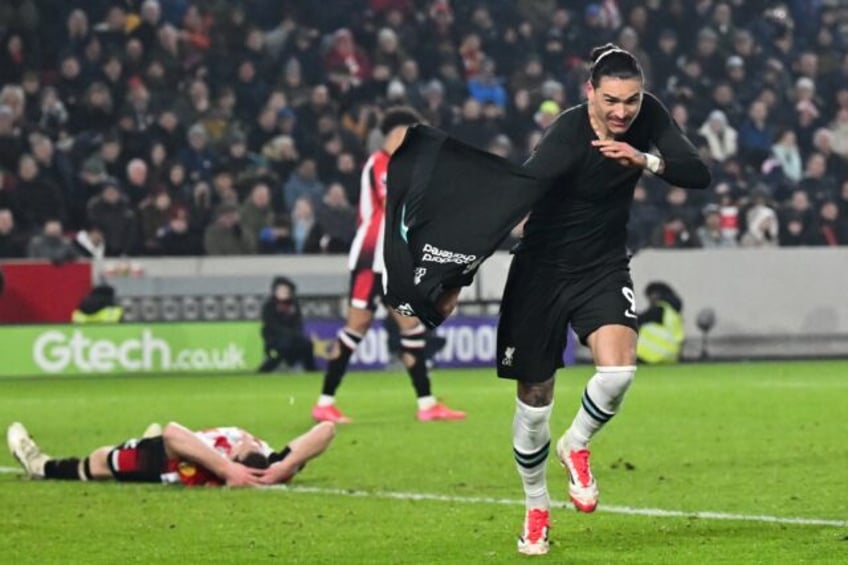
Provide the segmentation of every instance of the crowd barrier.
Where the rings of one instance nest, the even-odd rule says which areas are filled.
[[[710,357],[732,358],[848,356],[848,301],[844,300],[848,273],[848,247],[705,250],[646,250],[636,255],[631,262],[638,310],[645,307],[644,287],[654,279],[670,283],[683,298],[686,335],[685,358],[700,358],[702,330],[697,323],[700,312],[711,309],[715,314],[715,324],[708,331]],[[0,299],[0,323],[32,321],[32,317],[52,321],[69,321],[73,303],[91,282],[105,281],[113,285],[122,304],[126,306],[126,322],[143,323],[199,321],[256,320],[274,275],[286,275],[298,283],[306,318],[339,320],[344,316],[348,281],[345,257],[230,257],[134,259],[128,267],[123,259],[108,259],[99,265],[77,263],[60,267],[46,264],[29,267],[3,263],[10,287]],[[496,316],[510,260],[509,253],[497,253],[483,264],[473,284],[462,291],[459,314]],[[578,349],[577,358],[585,359],[586,352]]]
[[[214,373],[254,372],[264,358],[259,322],[197,322],[179,323],[76,325],[0,325],[0,339],[6,353],[0,366],[0,377],[27,377],[76,375]],[[446,368],[495,367],[496,318],[489,316],[459,316],[451,319],[436,331],[447,341],[434,360],[437,366]],[[387,331],[379,320],[363,340],[351,360],[351,370],[382,370],[397,360],[390,352]],[[306,322],[305,331],[311,337],[319,370],[325,368],[330,349],[344,323],[342,319],[314,319]],[[573,345],[563,353],[566,364],[574,361]]]

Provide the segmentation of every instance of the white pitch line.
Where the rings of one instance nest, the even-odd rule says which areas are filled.
[[[741,521],[795,525],[827,526],[836,527],[848,527],[848,520],[840,520],[762,515],[750,515],[705,511],[695,512],[607,505],[602,504],[597,507],[597,511],[615,514],[668,518],[695,518],[707,520]],[[428,493],[421,493],[390,491],[372,491],[318,487],[278,485],[264,488],[283,492],[340,496],[356,498],[371,498],[414,501],[431,501],[468,504],[487,504],[517,506],[524,506],[524,500],[504,498],[459,496]],[[13,467],[0,467],[0,474],[21,474],[21,469]],[[573,508],[570,503],[552,501],[553,507],[566,508]]]

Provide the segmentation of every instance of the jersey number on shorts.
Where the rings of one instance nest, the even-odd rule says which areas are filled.
[[[629,308],[624,311],[624,316],[635,319],[637,318],[635,300],[635,294],[632,288],[626,287],[622,287],[621,291],[624,297],[628,300],[630,304]]]

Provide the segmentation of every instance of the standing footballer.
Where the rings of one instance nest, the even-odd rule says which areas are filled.
[[[599,490],[589,466],[589,441],[617,412],[636,372],[637,317],[626,242],[626,228],[635,185],[645,169],[675,186],[706,189],[711,175],[690,141],[683,135],[661,102],[645,90],[642,70],[634,55],[609,43],[594,50],[586,102],[563,112],[550,127],[525,166],[548,188],[531,212],[522,242],[516,250],[504,293],[498,333],[498,376],[518,381],[513,433],[514,455],[526,495],[526,516],[518,547],[521,554],[543,554],[548,551],[549,501],[545,472],[550,443],[549,421],[552,410],[555,371],[561,367],[568,324],[591,351],[596,368],[583,393],[581,405],[570,427],[556,443],[556,453],[569,474],[569,495],[577,510],[590,513],[597,507]],[[654,146],[659,154],[649,153]]]
[[[349,424],[351,420],[335,405],[335,394],[346,372],[352,355],[371,325],[379,302],[383,300],[382,274],[384,269],[383,251],[386,202],[386,177],[390,158],[403,141],[408,127],[423,120],[412,108],[400,106],[388,109],[382,119],[380,127],[385,139],[383,146],[369,157],[362,172],[359,208],[359,225],[349,253],[349,265],[351,276],[349,309],[345,326],[339,333],[325,373],[321,393],[311,415],[315,420]],[[401,337],[401,358],[410,376],[417,399],[417,416],[418,421],[459,420],[466,418],[464,412],[452,409],[437,400],[431,392],[431,383],[424,353],[426,343],[425,328],[417,318],[404,316],[390,310],[400,329]]]

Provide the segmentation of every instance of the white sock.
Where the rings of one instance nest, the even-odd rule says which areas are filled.
[[[437,404],[436,398],[431,395],[420,397],[417,400],[419,410],[426,410],[431,408]]]
[[[550,502],[546,482],[546,465],[550,444],[550,436],[549,421],[552,410],[553,404],[541,407],[531,407],[516,399],[516,408],[513,426],[513,442],[514,456],[518,473],[522,481],[525,494],[525,500],[527,508],[549,508]]]
[[[320,394],[317,404],[320,408],[321,407],[331,406],[335,404],[335,400],[334,396],[324,395],[326,394]]]
[[[577,450],[586,449],[592,437],[616,414],[635,375],[636,366],[612,366],[602,367],[598,366],[596,373],[588,382],[582,398],[581,406],[570,427],[565,434],[565,445],[570,450]]]

